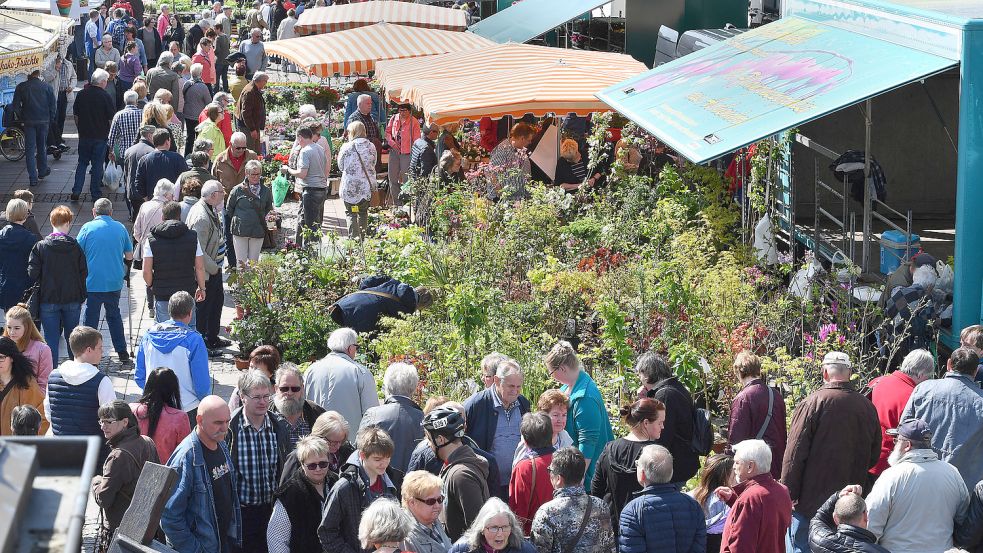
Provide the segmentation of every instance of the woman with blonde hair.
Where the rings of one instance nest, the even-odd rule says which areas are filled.
[[[474,521],[458,542],[453,545],[448,553],[536,553],[536,549],[531,542],[524,539],[522,528],[517,517],[502,500],[496,497],[490,497],[480,510]]]
[[[400,547],[404,550],[419,553],[447,553],[452,544],[443,525],[438,519],[443,510],[444,497],[442,493],[443,482],[439,477],[424,470],[417,470],[408,473],[402,482],[401,496],[404,509],[413,517],[414,525]]]
[[[170,124],[173,114],[173,109],[170,105],[155,101],[149,103],[145,106],[143,111],[142,126],[152,126],[163,129],[167,129],[170,134],[171,142],[170,151],[177,151],[177,147],[174,134]]]
[[[28,264],[28,275],[39,284],[39,315],[47,344],[43,348],[49,355],[50,361],[37,360],[39,385],[42,391],[46,391],[47,376],[53,365],[57,365],[59,360],[59,339],[63,334],[67,345],[71,333],[80,322],[81,304],[86,300],[86,281],[88,268],[85,254],[76,240],[68,234],[74,217],[68,206],[60,205],[50,211],[49,218],[53,231],[34,246]],[[68,359],[74,359],[71,349],[67,348]],[[39,348],[44,344],[31,345]]]
[[[560,148],[560,157],[557,162],[554,183],[569,192],[578,190],[583,184],[594,185],[601,174],[596,173],[588,178],[587,168],[583,161],[578,142],[571,139],[563,139]]]
[[[346,132],[348,141],[341,147],[338,156],[338,164],[342,173],[340,189],[340,195],[345,205],[349,237],[358,239],[364,235],[368,223],[367,214],[373,189],[377,186],[375,169],[376,163],[376,151],[374,145],[366,137],[366,130],[362,121],[353,121],[348,126]]]
[[[146,81],[138,77],[131,86],[131,90],[134,90],[138,95],[137,107],[144,110],[148,103],[149,89]]]
[[[585,483],[591,482],[597,461],[606,444],[614,439],[613,433],[603,398],[594,380],[583,369],[578,356],[572,345],[566,341],[559,341],[544,358],[549,375],[561,384],[560,390],[568,396],[570,403],[567,420],[566,429],[572,439],[574,444],[584,455],[588,462]]]
[[[225,138],[219,125],[225,116],[225,113],[217,103],[212,102],[206,105],[205,110],[207,118],[196,127],[197,138],[211,140],[213,145],[211,152],[210,158],[213,163],[220,153],[225,152],[226,146]]]
[[[5,214],[9,224],[0,230],[0,309],[6,310],[21,301],[26,291],[32,283],[28,275],[28,259],[33,247],[40,238],[25,227],[25,223],[30,213],[28,203],[22,199],[14,198],[7,203]]]
[[[299,465],[288,474],[284,471],[286,477],[274,494],[274,504],[267,530],[267,544],[269,553],[289,553],[293,551],[321,551],[321,545],[317,533],[326,496],[332,485],[326,480],[330,472],[328,460],[328,443],[318,436],[310,435],[298,440],[294,453],[299,460]]]
[[[48,377],[53,369],[53,358],[51,350],[42,337],[27,308],[22,304],[18,304],[7,311],[5,315],[6,320],[3,335],[14,341],[19,349],[32,363],[35,369],[35,377],[42,394],[46,393]],[[76,327],[78,321],[76,317]]]

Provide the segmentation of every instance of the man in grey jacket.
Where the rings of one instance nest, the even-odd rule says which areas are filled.
[[[331,333],[328,339],[328,346],[331,351],[326,357],[312,364],[305,373],[305,392],[307,398],[328,411],[337,411],[350,423],[348,440],[354,442],[364,414],[371,408],[380,405],[374,378],[366,368],[355,361],[358,337],[356,332],[350,328],[339,328]]]
[[[916,553],[926,553],[949,550],[953,545],[953,526],[965,518],[969,504],[969,491],[955,467],[939,459],[931,444],[933,434],[928,425],[920,419],[904,419],[898,428],[887,430],[889,434],[896,436],[896,445],[888,460],[890,465],[875,483],[867,499],[869,511],[868,530],[878,538],[878,543],[890,551]]]
[[[916,386],[900,417],[901,422],[915,417],[924,421],[932,432],[931,446],[941,453],[941,458],[958,469],[968,489],[972,489],[983,477],[983,390],[973,381],[978,369],[979,356],[969,348],[962,347],[954,351],[948,361],[948,372],[943,378],[925,381]]]
[[[202,80],[203,66],[196,62],[190,68],[191,79],[183,85],[182,93],[184,101],[183,114],[186,129],[186,135],[184,153],[186,157],[191,153],[196,137],[196,129],[199,123],[198,116],[211,101],[211,93],[207,85]]]
[[[187,226],[196,232],[203,254],[204,266],[206,275],[205,300],[196,304],[197,318],[197,330],[203,337],[210,356],[216,356],[217,350],[232,344],[227,340],[219,337],[221,310],[224,303],[224,293],[222,277],[222,265],[224,261],[226,245],[224,239],[223,218],[220,211],[224,205],[225,190],[217,180],[208,180],[203,185],[199,201],[192,206],[188,214]]]
[[[152,99],[158,90],[163,88],[170,91],[172,95],[169,103],[178,114],[179,100],[179,94],[181,93],[180,78],[170,67],[173,61],[173,55],[169,52],[163,52],[158,59],[157,66],[147,72],[147,80],[149,95]]]
[[[373,425],[385,430],[394,441],[395,446],[390,465],[404,474],[407,470],[411,455],[417,445],[423,438],[423,411],[411,398],[416,392],[419,382],[419,378],[416,367],[407,363],[392,363],[386,370],[382,386],[386,397],[384,404],[368,409],[362,419],[359,430]]]

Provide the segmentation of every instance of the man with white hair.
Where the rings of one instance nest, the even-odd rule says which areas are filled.
[[[157,90],[164,89],[171,92],[171,100],[168,102],[177,113],[179,105],[179,94],[181,93],[180,78],[172,69],[172,64],[175,60],[173,55],[170,51],[165,51],[159,55],[156,67],[148,71],[147,76],[148,94],[152,97],[156,97]]]
[[[138,93],[132,90],[127,90],[123,95],[125,107],[113,116],[108,139],[109,159],[116,163],[121,163],[123,159],[123,154],[127,148],[137,142],[143,114],[143,110],[137,107]]]
[[[793,413],[782,469],[782,480],[795,504],[790,532],[792,545],[791,553],[808,553],[808,525],[817,510],[831,494],[849,484],[867,481],[867,471],[876,464],[880,454],[881,435],[877,412],[871,402],[857,391],[851,379],[852,367],[848,354],[833,351],[826,354],[822,362],[823,386],[808,396],[798,405]]]
[[[91,163],[91,172],[90,189],[92,200],[101,199],[101,186],[111,121],[116,111],[114,98],[105,90],[110,75],[104,70],[98,69],[93,72],[89,83],[76,96],[73,106],[73,112],[79,135],[78,150],[78,163],[76,168],[74,184],[71,195],[71,201],[77,202],[83,189],[86,171]]]
[[[524,380],[523,370],[515,360],[507,359],[497,364],[495,383],[492,387],[478,392],[467,399],[464,403],[466,411],[467,433],[479,448],[491,452],[500,468],[511,467],[515,451],[521,438],[520,425],[522,417],[530,411],[530,403],[521,393]],[[501,497],[508,497],[508,479],[504,479],[500,490],[491,490],[492,494]]]
[[[874,379],[869,385],[872,390],[872,402],[877,411],[882,433],[881,453],[877,465],[870,470],[871,484],[888,466],[888,458],[895,445],[894,436],[889,433],[890,429],[897,428],[901,420],[901,414],[916,386],[935,375],[935,361],[930,352],[924,349],[917,349],[910,352],[904,359],[899,370]]]
[[[731,509],[725,524],[721,544],[721,553],[742,553],[752,551],[756,553],[786,553],[785,540],[792,513],[792,501],[787,488],[775,480],[770,473],[772,452],[767,443],[762,440],[746,440],[734,445],[734,476],[737,483],[733,488],[720,488],[715,492]]]
[[[917,419],[906,419],[899,426],[888,431],[897,438],[889,460],[890,466],[875,483],[867,498],[869,509],[868,529],[878,538],[878,543],[890,551],[918,553],[945,551],[953,547],[954,522],[964,520],[969,504],[969,492],[958,470],[950,464],[941,460],[932,448],[932,431],[924,421]]]
[[[247,71],[247,78],[251,79],[254,74],[266,70],[268,63],[268,58],[265,51],[265,47],[262,41],[263,35],[262,29],[255,27],[250,30],[249,40],[240,42],[238,51],[244,55],[246,59]]]
[[[395,442],[395,448],[390,465],[405,473],[409,464],[410,458],[416,446],[424,438],[422,424],[424,414],[421,408],[412,398],[419,384],[419,378],[416,367],[410,364],[401,362],[390,364],[385,373],[383,383],[383,391],[386,399],[383,404],[367,410],[360,423],[360,429],[370,426],[376,426],[385,430]]]
[[[266,121],[266,105],[263,91],[269,79],[267,74],[261,71],[254,74],[250,83],[245,86],[239,98],[235,112],[238,130],[246,134],[248,138],[248,145],[250,150],[260,153],[260,133],[265,129]]]
[[[357,333],[349,328],[339,328],[331,333],[327,343],[330,353],[322,359],[312,364],[305,373],[305,389],[307,398],[326,410],[339,412],[350,424],[348,440],[354,441],[364,415],[369,409],[380,405],[374,378],[367,368],[355,361],[358,338]]]
[[[367,94],[362,94],[357,97],[357,110],[352,115],[349,121],[358,121],[362,122],[366,130],[366,138],[376,147],[377,157],[380,161],[382,153],[381,148],[382,144],[379,124],[372,112],[373,108],[373,100],[371,95]]]
[[[196,304],[197,318],[197,331],[201,333],[208,348],[214,350],[229,346],[231,342],[219,336],[221,311],[224,303],[224,293],[222,277],[222,268],[226,251],[226,246],[221,212],[225,197],[224,189],[218,180],[206,180],[201,191],[200,198],[189,210],[186,225],[195,231],[203,254],[204,270],[206,275],[205,300]]]
[[[974,380],[978,370],[979,357],[975,351],[965,346],[955,350],[947,362],[948,371],[943,378],[925,381],[915,387],[901,415],[901,421],[917,418],[927,423],[932,434],[931,441],[933,447],[941,453],[941,459],[956,467],[962,476],[968,489],[972,489],[983,477],[983,391]]]
[[[136,184],[135,191],[137,196],[149,200],[154,186],[162,179],[166,179],[172,183],[176,182],[181,173],[189,169],[184,157],[171,150],[171,135],[169,129],[157,129],[153,135],[152,141],[156,151],[141,158],[137,166]]]
[[[695,500],[670,483],[673,471],[673,459],[668,449],[655,443],[644,447],[636,462],[636,478],[643,489],[621,510],[618,541],[620,553],[645,553],[649,551],[673,551],[677,553],[695,553],[706,551],[706,525],[703,510]]]
[[[311,434],[312,430],[317,419],[325,410],[314,402],[305,399],[304,378],[298,367],[292,363],[282,363],[274,375],[275,386],[273,399],[270,408],[271,412],[279,414],[286,425],[291,449],[295,448],[300,439]]]

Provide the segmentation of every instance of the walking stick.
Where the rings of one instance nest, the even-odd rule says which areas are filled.
[[[128,352],[132,360],[134,355],[133,338],[133,322],[132,324],[133,311],[131,303],[131,289],[129,279],[126,279],[126,299],[128,315],[128,338],[127,342],[128,346]]]

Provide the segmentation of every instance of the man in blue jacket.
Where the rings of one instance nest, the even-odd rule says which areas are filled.
[[[208,365],[208,352],[201,335],[189,325],[195,303],[191,295],[185,291],[178,291],[171,296],[168,305],[169,320],[153,325],[144,335],[136,355],[136,368],[133,381],[142,389],[146,381],[147,368],[168,367],[174,372],[178,379],[182,409],[187,413],[192,427],[196,425],[198,405],[211,391],[211,381]]]
[[[412,287],[386,275],[377,275],[363,279],[358,290],[341,298],[330,309],[331,318],[340,326],[351,328],[360,334],[367,333],[376,333],[379,322],[382,317],[396,317],[402,314],[408,314],[428,308],[432,303],[432,295],[426,287]]]
[[[204,398],[198,406],[197,427],[178,446],[166,464],[178,472],[177,484],[161,516],[161,526],[171,547],[182,553],[212,552],[226,553],[241,543],[242,526],[239,500],[236,491],[236,478],[231,457],[225,442],[229,427],[231,416],[228,406],[222,398],[212,395]]]
[[[644,447],[636,463],[638,483],[644,487],[623,509],[620,517],[619,552],[624,553],[702,553],[706,551],[706,530],[704,513],[699,504],[672,484],[673,460],[669,450],[662,446],[653,444]]]
[[[47,153],[46,146],[49,126],[55,122],[57,117],[57,105],[52,88],[40,78],[40,67],[29,74],[27,80],[16,86],[11,107],[19,115],[20,121],[24,124],[25,140],[25,158],[30,186],[37,186],[39,181],[51,173],[46,161]]]

